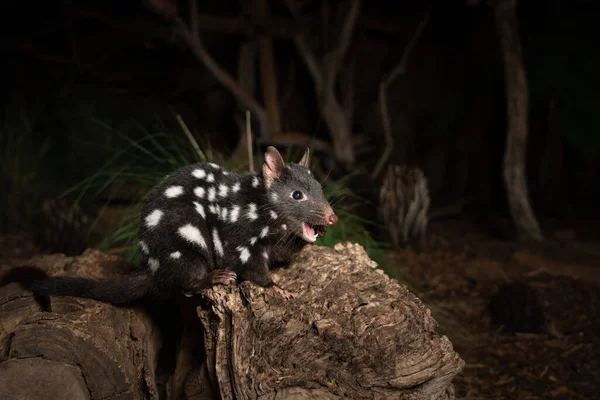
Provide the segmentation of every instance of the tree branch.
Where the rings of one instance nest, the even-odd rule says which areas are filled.
[[[337,46],[333,49],[331,53],[327,54],[325,58],[325,65],[327,69],[326,74],[326,80],[327,90],[331,89],[332,90],[342,65],[348,49],[350,45],[351,40],[358,17],[361,4],[360,0],[353,0],[344,22]]]
[[[356,162],[352,138],[352,127],[351,114],[347,102],[345,108],[335,92],[335,83],[339,75],[346,54],[350,45],[350,41],[355,28],[361,3],[360,0],[353,0],[350,8],[344,19],[344,25],[340,34],[337,47],[332,51],[326,54],[323,60],[318,60],[314,53],[301,34],[294,36],[294,42],[299,53],[313,78],[318,106],[321,114],[327,123],[334,146],[336,158],[350,168]],[[287,7],[297,21],[300,17],[295,7],[292,0],[286,0]]]
[[[323,82],[323,75],[317,58],[306,41],[301,33],[297,33],[293,38],[294,43],[313,78],[316,87],[321,87]],[[287,6],[290,12],[296,21],[299,22],[301,18],[295,7],[293,0],[285,0]]]
[[[393,150],[394,144],[387,100],[387,87],[396,79],[398,75],[405,73],[409,57],[412,51],[422,34],[429,20],[431,13],[431,5],[425,15],[419,24],[413,36],[405,49],[400,61],[382,81],[379,87],[379,101],[381,109],[381,115],[385,141],[385,149],[375,168],[372,173],[371,178],[375,180],[382,170],[385,164],[389,158]]]
[[[191,51],[196,57],[214,76],[219,82],[229,90],[236,99],[247,107],[254,115],[259,122],[260,130],[260,135],[267,141],[271,138],[270,131],[267,122],[266,113],[261,105],[255,99],[248,95],[232,77],[222,68],[218,64],[210,55],[203,46],[199,36],[193,34],[180,17],[174,17],[173,22],[175,31],[181,36]],[[192,26],[197,26],[197,13],[192,12],[190,17]],[[190,7],[191,11],[195,10],[194,1],[191,1]]]

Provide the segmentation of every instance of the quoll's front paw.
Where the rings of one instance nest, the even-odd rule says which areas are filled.
[[[292,293],[276,285],[273,285],[272,288],[277,294],[286,299],[288,299],[294,297]]]
[[[234,283],[237,279],[237,275],[235,272],[227,270],[216,270],[212,272],[211,278],[213,285],[218,284],[228,285]]]

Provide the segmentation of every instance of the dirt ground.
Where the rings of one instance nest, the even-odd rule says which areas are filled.
[[[454,379],[457,398],[468,399],[596,399],[600,390],[599,374],[600,362],[600,290],[600,240],[592,235],[593,227],[599,227],[598,220],[579,223],[579,228],[571,230],[557,226],[545,244],[518,244],[512,241],[497,239],[478,229],[475,224],[464,221],[446,221],[431,225],[428,251],[418,254],[410,250],[395,251],[389,255],[398,270],[399,280],[407,284],[431,309],[440,326],[439,331],[448,335],[466,364],[462,373]],[[521,324],[522,332],[504,319],[499,321],[489,306],[492,301],[523,321],[540,321],[529,326]],[[496,295],[503,286],[505,295]]]
[[[409,286],[431,309],[440,326],[439,331],[449,336],[454,346],[466,363],[464,370],[454,379],[457,398],[466,399],[596,399],[600,390],[600,320],[599,316],[600,294],[600,237],[593,237],[600,221],[577,222],[577,227],[554,226],[545,244],[522,244],[492,236],[471,221],[448,220],[430,224],[428,249],[420,254],[408,249],[389,252],[390,259],[397,269],[399,280]],[[27,258],[38,251],[27,235],[0,236],[0,259]],[[491,299],[499,299],[496,303],[518,321],[512,326],[496,319],[490,309]],[[505,296],[495,296],[503,286],[507,291]],[[521,286],[510,286],[515,282],[524,282]],[[527,332],[518,332],[525,325]],[[523,321],[536,322],[523,325]]]

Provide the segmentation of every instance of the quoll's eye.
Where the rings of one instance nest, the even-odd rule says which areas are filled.
[[[303,193],[300,191],[297,190],[292,193],[292,198],[296,200],[301,200],[303,197]]]

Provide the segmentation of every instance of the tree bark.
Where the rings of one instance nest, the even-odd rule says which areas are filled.
[[[462,369],[464,362],[453,349],[447,337],[433,333],[436,324],[429,310],[412,293],[379,270],[360,245],[337,244],[335,249],[310,245],[300,253],[291,267],[274,271],[274,279],[295,294],[295,298],[287,301],[266,290],[245,282],[237,288],[220,286],[205,291],[198,315],[204,327],[206,363],[191,373],[198,387],[188,386],[185,390],[206,399],[199,388],[216,388],[222,399],[301,399],[380,398],[409,399],[454,399],[452,379]]]
[[[31,295],[15,282],[0,288],[0,383],[0,399],[24,398],[31,399],[158,399],[154,374],[159,346],[158,334],[150,320],[143,312],[133,309],[119,308],[111,305],[90,300],[71,297],[52,297],[52,312],[43,312]],[[62,275],[68,270],[70,275],[101,277],[109,276],[122,265],[118,258],[95,251],[86,251],[82,256],[70,258],[60,255],[40,256],[28,261],[25,265],[35,265],[54,275]]]
[[[516,14],[516,0],[497,0],[495,7],[496,22],[500,45],[504,60],[505,86],[507,101],[507,120],[508,124],[504,163],[504,179],[506,187],[511,215],[516,226],[519,237],[526,239],[543,240],[543,236],[537,220],[533,212],[530,202],[527,185],[525,161],[528,131],[528,92],[527,79],[522,57],[522,51]]]
[[[190,305],[192,324],[186,324],[174,372],[166,386],[168,399],[339,399],[343,398],[454,399],[452,379],[465,365],[446,336],[435,334],[436,323],[429,310],[406,288],[383,273],[360,246],[344,243],[333,248],[309,246],[300,252],[290,267],[273,271],[273,279],[295,293],[295,298],[286,301],[272,291],[248,283],[213,287],[180,309],[185,316]],[[91,300],[52,296],[52,312],[42,312],[30,295],[14,282],[0,289],[0,398],[14,398],[14,393],[22,393],[28,399],[126,399],[159,398],[155,373],[160,342],[155,327],[143,313],[131,307],[116,307]],[[122,272],[116,257],[88,250],[82,256],[70,258],[61,255],[41,256],[20,265],[35,265],[54,275],[65,274],[98,278]]]

